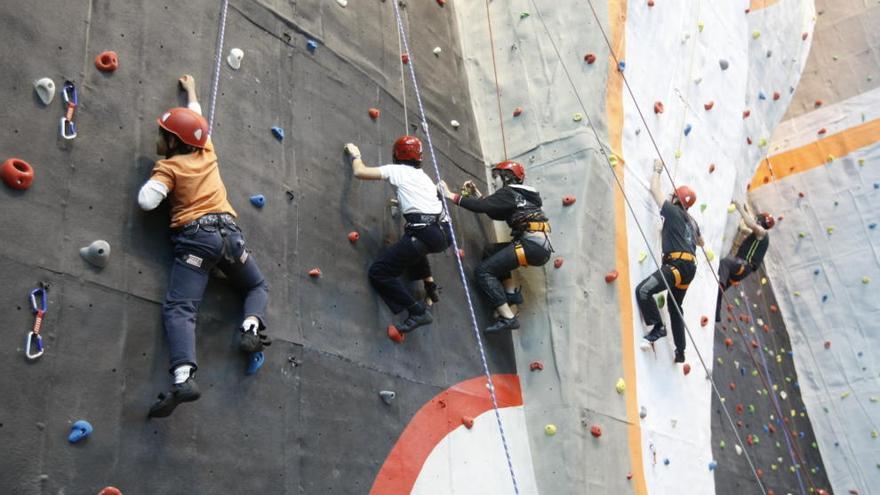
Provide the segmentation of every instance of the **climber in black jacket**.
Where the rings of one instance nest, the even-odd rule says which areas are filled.
[[[539,193],[533,188],[522,184],[525,177],[524,166],[514,161],[503,161],[493,168],[493,178],[500,178],[504,186],[485,198],[471,181],[465,182],[464,187],[469,194],[466,198],[450,192],[446,184],[440,183],[441,191],[449,200],[473,212],[486,214],[494,220],[504,221],[510,226],[512,241],[487,245],[483,253],[483,260],[475,270],[475,278],[481,290],[498,313],[497,321],[485,329],[485,333],[490,334],[519,328],[519,321],[509,306],[522,304],[523,296],[512,280],[511,271],[521,266],[542,266],[549,260],[552,250],[549,237],[550,225],[541,207],[542,201]]]

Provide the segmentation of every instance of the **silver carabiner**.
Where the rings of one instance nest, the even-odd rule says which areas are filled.
[[[44,351],[42,342],[42,338],[40,335],[33,332],[29,332],[27,337],[26,344],[25,355],[27,359],[31,360],[35,360],[43,355]],[[37,352],[33,353],[31,351],[32,346],[34,343],[34,338],[36,335],[36,344]]]
[[[72,120],[68,120],[66,116],[60,119],[60,123],[59,130],[61,137],[67,140],[71,140],[77,137],[76,126]]]

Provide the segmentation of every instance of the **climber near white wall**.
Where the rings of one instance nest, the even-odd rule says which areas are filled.
[[[472,198],[451,193],[445,182],[440,183],[441,191],[446,198],[464,208],[477,213],[484,213],[494,220],[504,221],[510,226],[512,241],[487,245],[483,252],[483,260],[475,270],[475,278],[482,292],[498,314],[496,322],[485,329],[485,333],[490,334],[519,328],[519,322],[509,305],[523,304],[522,292],[515,286],[511,273],[514,269],[527,266],[542,266],[548,261],[553,251],[549,240],[550,224],[542,209],[542,200],[539,192],[532,187],[523,185],[525,177],[524,167],[515,161],[505,161],[496,165],[492,171],[493,178],[500,178],[503,186],[485,199],[472,181],[465,182],[464,187]]]
[[[667,303],[675,346],[675,363],[681,363],[685,361],[684,353],[686,345],[682,305],[686,291],[696,272],[695,246],[703,246],[704,242],[701,236],[699,227],[687,211],[696,201],[696,193],[686,185],[679,186],[669,200],[663,193],[660,184],[660,177],[664,169],[662,162],[655,160],[651,184],[651,193],[664,219],[661,235],[662,243],[662,267],[640,283],[636,289],[636,295],[641,313],[647,326],[653,326],[652,330],[644,337],[645,341],[652,344],[667,334],[656,302],[653,296],[669,287],[674,303]]]
[[[769,245],[769,236],[768,232],[775,224],[775,218],[766,211],[755,216],[747,205],[734,201],[733,203],[742,217],[742,221],[732,248],[733,254],[722,259],[719,265],[719,276],[720,284],[717,298],[715,320],[720,323],[720,314],[723,292],[729,287],[738,283],[760,267]]]
[[[170,108],[157,121],[159,128],[156,152],[166,158],[155,162],[150,178],[141,188],[138,197],[140,208],[153,211],[169,194],[171,205],[171,224],[174,258],[163,310],[163,319],[169,348],[173,383],[170,393],[162,394],[149,411],[149,417],[168,417],[180,403],[195,401],[201,396],[193,377],[196,369],[195,326],[199,308],[212,268],[219,268],[235,286],[244,291],[244,320],[241,326],[242,336],[239,349],[248,353],[258,352],[271,343],[265,332],[264,314],[268,301],[268,286],[254,259],[246,249],[243,234],[235,222],[236,213],[228,201],[226,189],[220,176],[217,157],[196,94],[194,77],[186,74],[179,79],[180,86],[188,94],[188,108]]]
[[[359,148],[351,143],[345,145],[345,151],[351,159],[352,172],[356,178],[364,180],[387,180],[396,191],[401,211],[406,221],[405,232],[398,242],[388,247],[370,266],[368,274],[371,283],[394,314],[408,310],[408,317],[402,324],[393,326],[399,333],[406,334],[421,326],[431,323],[433,318],[427,302],[417,301],[400,278],[407,270],[414,280],[423,279],[428,302],[438,302],[437,286],[432,276],[427,254],[441,252],[447,249],[451,242],[450,226],[443,213],[443,208],[435,184],[421,168],[422,156],[422,141],[413,136],[402,136],[395,141],[392,152],[393,164],[370,168],[363,162]]]

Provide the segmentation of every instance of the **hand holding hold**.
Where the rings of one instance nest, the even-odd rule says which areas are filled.
[[[442,181],[439,181],[437,186],[439,191],[442,196],[448,199],[452,199],[453,195],[449,189],[448,186],[445,181],[441,180]]]
[[[663,163],[660,159],[655,159],[654,162],[653,168],[655,173],[659,173],[662,172],[663,168]]]
[[[482,197],[482,193],[479,190],[474,182],[470,180],[463,182],[462,188],[468,192],[468,194],[472,195],[478,198]]]
[[[355,144],[351,143],[347,143],[344,147],[344,151],[353,159],[360,159],[361,155],[359,148]]]
[[[195,88],[195,82],[194,77],[188,74],[185,74],[179,78],[179,84],[181,88],[185,91],[193,91]]]

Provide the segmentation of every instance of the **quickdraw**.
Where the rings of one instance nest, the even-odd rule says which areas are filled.
[[[27,359],[34,360],[40,357],[44,352],[44,348],[40,331],[43,318],[48,310],[47,299],[48,284],[41,282],[39,287],[30,291],[30,298],[33,311],[35,315],[35,321],[32,331],[27,334],[25,354]],[[32,347],[36,347],[36,352],[32,352]]]
[[[69,80],[64,83],[62,91],[63,100],[66,106],[65,114],[60,120],[60,134],[62,138],[69,140],[74,139],[77,135],[76,126],[74,122],[74,117],[76,109],[78,105],[78,99],[75,84]]]

